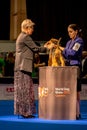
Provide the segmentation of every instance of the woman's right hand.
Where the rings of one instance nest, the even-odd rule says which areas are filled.
[[[64,47],[60,46],[59,47],[59,48],[62,52],[64,49]]]

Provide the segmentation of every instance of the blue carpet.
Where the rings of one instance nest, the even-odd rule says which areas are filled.
[[[35,101],[36,105],[37,113],[35,118],[27,119],[25,119],[20,116],[16,116],[12,113],[14,112],[13,107],[14,102],[12,101],[0,101],[0,130],[50,130],[48,129],[53,130],[66,130],[64,129],[69,130],[87,130],[87,100],[82,100],[81,103],[81,119],[79,120],[50,120],[38,118],[38,101]]]
[[[87,100],[81,100],[80,102],[80,106],[81,118],[83,120],[87,119]]]
[[[47,129],[54,130],[59,130],[57,129],[61,130],[59,129],[63,130],[67,129],[68,130],[78,130],[78,129],[80,130],[84,129],[82,130],[87,130],[87,119],[83,120],[51,120],[41,119],[36,116],[36,118],[30,119],[25,119],[21,117],[16,116],[12,115],[14,116],[1,116],[0,119],[0,130],[49,130]]]
[[[14,115],[14,101],[12,100],[0,100],[0,116],[10,115]],[[81,115],[82,119],[87,119],[87,100],[81,100],[80,104],[81,108],[80,106],[81,110],[79,111],[81,111]],[[36,113],[38,116],[38,100],[35,100],[36,108]]]

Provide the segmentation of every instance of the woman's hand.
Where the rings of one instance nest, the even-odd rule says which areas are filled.
[[[64,47],[60,46],[59,47],[59,48],[62,52],[64,49]]]

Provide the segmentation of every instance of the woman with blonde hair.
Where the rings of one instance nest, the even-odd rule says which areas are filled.
[[[31,77],[33,69],[34,55],[35,52],[44,52],[48,49],[45,47],[40,47],[36,45],[31,36],[34,30],[34,27],[35,23],[30,19],[26,19],[22,22],[21,27],[21,32],[18,37],[16,41],[16,47],[15,60],[14,77],[14,114],[20,115],[25,118],[32,118],[36,112],[35,105],[34,100],[35,102],[34,95],[34,90],[32,76]]]

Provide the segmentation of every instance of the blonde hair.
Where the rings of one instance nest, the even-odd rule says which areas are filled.
[[[23,20],[23,22],[21,24],[21,29],[22,31],[26,29],[35,25],[34,21],[33,23],[31,19],[27,19]]]

